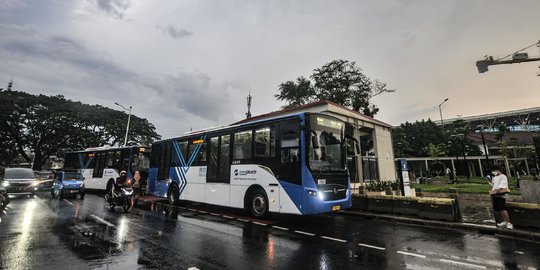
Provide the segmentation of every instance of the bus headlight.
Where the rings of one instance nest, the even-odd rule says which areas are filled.
[[[2,184],[3,187],[8,187],[10,185],[9,181],[4,181]]]
[[[324,200],[324,194],[322,192],[314,190],[306,190],[308,191],[308,195],[312,196],[316,196],[317,197],[321,200]]]

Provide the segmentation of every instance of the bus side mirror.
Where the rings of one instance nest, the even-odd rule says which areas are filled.
[[[320,148],[320,145],[319,145],[317,136],[311,136],[312,144],[313,148],[316,149]]]

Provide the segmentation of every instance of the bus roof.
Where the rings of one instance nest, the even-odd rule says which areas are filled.
[[[203,133],[208,133],[215,132],[232,129],[241,127],[246,126],[254,125],[267,122],[271,122],[277,120],[290,118],[295,117],[302,116],[306,114],[318,114],[334,118],[339,119],[330,115],[325,114],[316,112],[297,112],[294,113],[267,118],[254,120],[251,121],[241,122],[227,126],[220,126],[207,128],[194,131],[187,132],[180,136],[177,136],[161,140],[154,141],[154,143],[160,142],[197,135]]]
[[[145,148],[149,146],[139,145],[133,145],[131,146],[124,146],[112,147],[108,146],[96,147],[87,148],[83,150],[70,151],[72,152],[70,153],[79,152],[86,152],[99,151],[103,151],[120,149],[135,148],[141,148],[141,147]]]

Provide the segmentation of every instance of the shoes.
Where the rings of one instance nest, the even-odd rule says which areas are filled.
[[[512,230],[513,228],[513,224],[509,223],[507,223],[506,226],[506,228]]]
[[[503,227],[507,226],[508,223],[504,221],[495,225],[498,227]]]

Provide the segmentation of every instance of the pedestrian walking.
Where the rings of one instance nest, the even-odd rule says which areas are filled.
[[[508,180],[506,176],[502,173],[500,168],[497,164],[491,167],[492,178],[490,182],[492,188],[489,193],[491,195],[493,210],[499,212],[503,220],[502,222],[497,224],[498,227],[504,227],[508,229],[513,229],[513,226],[510,220],[508,213],[506,209],[506,200],[510,191],[508,187]]]

